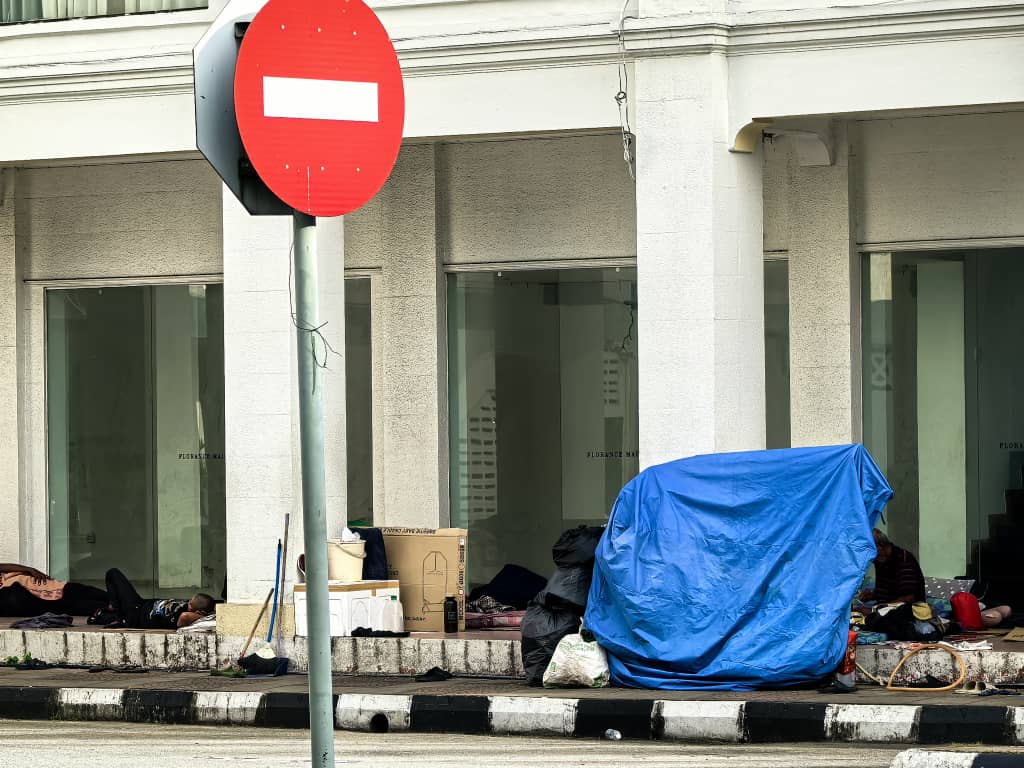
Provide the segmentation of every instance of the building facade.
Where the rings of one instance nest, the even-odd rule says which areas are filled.
[[[470,528],[470,583],[484,583],[507,561],[547,574],[550,544],[566,526],[604,521],[618,488],[644,466],[696,453],[864,441],[897,491],[886,520],[893,539],[917,552],[928,575],[997,578],[1012,557],[1024,477],[1024,410],[1016,404],[1017,339],[1024,328],[1016,279],[1024,276],[1024,5],[1003,0],[868,0],[841,6],[822,0],[378,0],[370,3],[393,36],[406,79],[406,138],[392,177],[370,205],[342,219],[320,221],[319,240],[330,529],[335,534],[348,518],[383,525]],[[292,512],[293,551],[301,540],[294,332],[290,312],[290,219],[248,216],[195,149],[191,51],[224,2],[2,0],[0,34],[0,430],[0,558],[48,567],[55,575],[93,582],[117,564],[153,593],[203,588],[246,606],[267,593],[284,513]]]

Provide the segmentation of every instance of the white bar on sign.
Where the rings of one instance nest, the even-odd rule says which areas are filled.
[[[373,82],[362,82],[264,76],[263,81],[264,109],[265,117],[366,122],[378,122],[378,84]]]

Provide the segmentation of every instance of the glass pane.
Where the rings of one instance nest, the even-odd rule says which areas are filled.
[[[225,572],[225,495],[223,381],[223,293],[221,285],[196,286],[160,286],[153,289],[153,360],[158,573],[159,592],[168,594],[198,589],[220,595]]]
[[[779,259],[764,262],[765,361],[766,431],[766,447],[770,449],[791,447],[790,407],[789,305],[788,261]]]
[[[347,500],[349,522],[361,525],[372,525],[373,515],[372,382],[371,291],[371,281],[367,278],[351,278],[345,280],[345,331]]]
[[[485,583],[506,563],[519,564],[546,576],[550,569],[550,546],[565,527],[603,523],[619,490],[638,470],[636,275],[634,268],[615,270],[554,270],[501,273],[462,273],[449,276],[449,392],[451,524],[469,528],[472,551],[469,578],[471,584]]]
[[[952,578],[963,575],[967,569],[968,551],[966,405],[964,260],[959,254],[872,254],[865,259],[863,324],[864,442],[893,487],[895,496],[887,508],[885,525],[894,542],[916,553],[927,576]]]
[[[976,485],[972,508],[972,575],[983,579],[987,591],[983,600],[990,605],[1006,603],[1016,607],[1024,597],[1024,581],[1019,568],[1020,542],[1024,540],[1024,411],[1018,386],[1024,375],[1020,346],[1024,326],[1019,295],[1024,281],[1024,252],[1016,248],[979,252],[968,257],[968,285],[969,307],[968,342],[973,353],[967,358],[976,365],[976,410],[969,410],[973,440],[968,445],[976,446],[977,460],[971,464]]]
[[[152,504],[152,427],[149,405],[152,385],[149,366],[148,291],[142,287],[112,289],[88,289],[48,292],[47,400],[49,412],[50,570],[60,577],[103,587],[105,570],[117,565],[143,589],[154,587],[154,512]]]
[[[57,290],[47,291],[47,386],[50,505],[50,569],[61,577],[102,586],[106,569],[120,567],[143,594],[184,594],[200,589],[220,595],[225,575],[223,364],[222,286],[176,286]]]

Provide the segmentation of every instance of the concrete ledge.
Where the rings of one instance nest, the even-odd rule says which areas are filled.
[[[1024,768],[1024,753],[1008,753],[990,752],[986,753],[909,750],[897,755],[890,764],[890,768]]]
[[[132,631],[131,632],[90,630],[0,630],[0,659],[27,654],[54,665],[92,666],[142,666],[154,669],[181,671],[203,671],[221,666],[237,658],[243,647],[245,638],[212,633],[196,634]],[[426,671],[435,666],[460,675],[480,675],[517,678],[524,677],[518,636],[491,639],[419,637],[414,635],[408,638],[332,638],[332,667],[335,672],[346,674],[410,675]],[[308,669],[307,638],[297,637],[284,641],[284,654],[290,658],[290,671],[303,672]],[[260,646],[258,635],[250,646],[250,652]]]
[[[0,630],[0,658],[28,654],[52,664],[121,666],[136,665],[155,669],[204,671],[236,659],[246,638],[224,633],[188,634],[86,630],[72,628],[67,630]],[[408,638],[332,638],[332,669],[340,674],[407,675],[423,672],[436,666],[458,675],[481,675],[514,678],[524,677],[518,633],[495,632],[493,637],[445,637],[412,635]],[[1024,682],[1024,652],[991,650],[962,652],[968,671],[967,680],[983,680],[992,684]],[[897,682],[906,683],[924,678],[926,674],[952,679],[956,674],[951,655],[940,651],[924,651],[913,658],[901,671]],[[886,678],[908,651],[889,647],[859,646],[857,659],[867,671]],[[307,638],[295,637],[284,641],[284,652],[291,660],[290,670],[301,672],[308,670]],[[258,633],[250,648],[256,649],[261,641]]]
[[[981,706],[967,707],[951,705],[893,706],[804,702],[724,701],[691,701],[619,698],[568,698],[541,696],[435,695],[384,695],[373,693],[348,693],[334,697],[335,726],[339,729],[375,732],[404,731],[427,733],[507,734],[601,737],[607,729],[615,729],[628,739],[656,739],[698,743],[717,742],[773,743],[814,741],[925,744],[931,739],[926,723],[956,723],[948,733],[948,741],[982,742],[1002,747],[1022,744],[1015,722],[1017,708]],[[294,692],[206,691],[48,687],[0,687],[0,718],[51,720],[94,720],[182,724],[243,725],[262,727],[309,728],[308,695]],[[1013,762],[996,762],[998,753],[951,753],[950,762],[920,762],[933,753],[913,750],[901,754],[900,768],[927,765],[931,768],[969,766],[1024,766],[1024,753],[1012,755]]]

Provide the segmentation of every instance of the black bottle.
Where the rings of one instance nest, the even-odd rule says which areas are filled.
[[[454,633],[458,632],[458,605],[454,596],[447,596],[444,601],[443,605],[444,619],[444,633]]]

